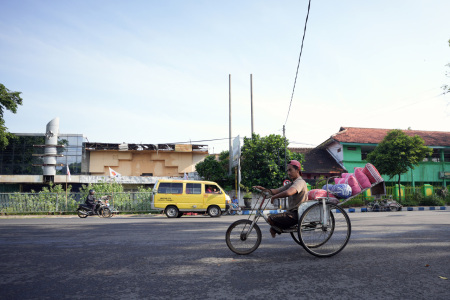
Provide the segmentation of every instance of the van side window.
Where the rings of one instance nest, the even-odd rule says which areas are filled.
[[[158,189],[158,193],[167,194],[182,194],[183,189],[183,185],[182,183],[178,183],[162,182],[161,184],[160,182]]]
[[[187,183],[186,186],[186,194],[201,194],[201,184],[193,183]]]
[[[221,194],[221,190],[219,189],[217,185],[205,185],[205,192],[208,193],[217,194]]]

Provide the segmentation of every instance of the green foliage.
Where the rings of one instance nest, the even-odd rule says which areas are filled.
[[[366,205],[366,203],[365,202],[371,202],[368,199],[365,201],[364,200],[362,197],[357,197],[359,198],[354,198],[340,205],[345,208],[354,207],[361,207]]]
[[[406,201],[402,201],[403,206],[444,206],[446,202],[445,203],[445,198],[439,196],[435,194],[430,196],[425,196],[421,193],[417,193],[408,197],[407,197]]]
[[[229,151],[222,151],[219,155],[219,159],[217,160],[214,155],[207,156],[203,161],[196,164],[196,170],[200,176],[205,180],[213,181],[217,183],[222,187],[230,189],[229,187],[234,185],[233,183],[235,174],[229,175]]]
[[[241,150],[241,183],[246,187],[250,187],[254,185],[261,185],[269,187],[281,185],[286,176],[284,168],[285,156],[285,139],[279,135],[271,135],[264,137],[254,134],[252,139],[245,137],[243,146]],[[203,179],[217,182],[223,187],[229,190],[234,184],[235,178],[234,170],[231,176],[228,175],[229,169],[229,151],[224,151],[220,153],[218,161],[214,156],[207,156],[204,160],[196,165],[196,170]],[[292,153],[289,149],[286,152],[287,163],[294,158],[302,163],[304,159],[302,155],[298,153]]]
[[[110,196],[110,204],[116,209],[121,212],[129,212],[133,213],[142,212],[152,212],[151,205],[152,188],[139,187],[137,193],[123,192],[123,186],[115,182],[110,183],[104,182],[100,182],[96,184],[90,184],[81,188],[79,193],[71,193],[72,186],[68,185],[68,192],[67,195],[62,185],[55,185],[51,182],[48,187],[44,187],[41,192],[37,193],[33,190],[32,193],[16,193],[6,194],[10,197],[1,203],[0,212],[9,214],[18,213],[55,213],[70,212],[75,213],[79,203],[84,203],[90,188],[96,191],[95,197]]]
[[[327,184],[327,179],[324,175],[320,175],[318,179],[316,180],[315,189],[322,189],[323,186]],[[330,181],[330,185],[333,185],[334,183],[334,181]]]
[[[433,150],[425,145],[423,139],[419,136],[410,137],[400,130],[390,130],[383,140],[367,157],[367,161],[375,165],[378,170],[381,174],[385,174],[392,178],[397,174],[399,177],[399,185],[400,183],[400,176],[416,166],[428,156],[431,155]]]
[[[288,141],[283,138],[282,136],[273,134],[265,137],[261,137],[257,134],[253,134],[252,138],[244,137],[244,144],[241,150],[241,164],[242,184],[248,187],[258,185],[263,186],[268,188],[273,187],[278,187],[282,185],[282,181],[286,178],[285,165],[285,154],[286,152],[286,161],[288,162],[293,159],[303,162],[303,157],[301,154],[293,153],[289,150],[285,151],[285,149],[288,145]]]
[[[424,206],[444,206],[445,204],[445,203],[444,199],[436,195],[430,195],[432,196],[427,196],[422,199],[419,203],[419,205]]]
[[[115,181],[110,182],[100,181],[94,184],[90,183],[89,185],[83,185],[80,189],[81,199],[85,199],[89,193],[90,188],[91,189],[95,190],[95,197],[97,198],[108,195],[112,196],[111,203],[114,202],[114,206],[122,205],[127,202],[128,198],[129,198],[127,194],[123,193],[123,186]]]
[[[115,181],[108,182],[104,181],[98,181],[100,182],[94,184],[90,183],[89,185],[83,185],[80,189],[80,191],[85,198],[89,193],[89,189],[94,189],[96,193],[96,195],[103,194],[109,194],[114,192],[117,193],[123,192],[123,186]]]
[[[450,194],[446,195],[443,199],[443,200],[446,205],[450,205]]]
[[[402,200],[396,200],[404,206],[418,206],[420,201],[423,201],[421,200],[425,197],[420,193],[416,193],[414,194],[408,194],[404,195],[406,196],[404,200],[402,197]]]
[[[114,181],[110,182],[101,181],[95,184],[83,185],[81,189],[80,188],[81,198],[84,201],[88,194],[90,189],[95,189],[95,197],[99,198],[103,196],[111,196],[110,205],[121,212],[134,212],[151,211],[151,199],[152,189],[150,188],[139,187],[137,193],[128,193],[123,191],[123,185]]]
[[[5,126],[5,122],[3,117],[5,109],[10,111],[16,114],[18,105],[22,105],[22,99],[20,96],[21,92],[13,92],[8,89],[2,84],[0,82],[0,149],[4,149],[9,143],[9,139],[11,138],[11,133],[7,132],[8,128]]]
[[[225,177],[226,171],[218,160],[216,160],[215,156],[211,155],[209,156],[208,156],[201,162],[196,165],[196,170],[200,176],[206,180],[215,181],[215,182],[219,181],[223,178]]]
[[[1,213],[51,213],[67,211],[75,211],[77,204],[74,194],[68,193],[66,198],[66,193],[62,185],[55,185],[50,182],[49,187],[45,187],[38,193],[33,192],[31,193],[13,193],[10,197],[10,204],[1,208]],[[69,184],[68,191],[72,188]]]

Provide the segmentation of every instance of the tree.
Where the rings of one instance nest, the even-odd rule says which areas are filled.
[[[450,85],[448,84],[444,85],[442,87],[444,91],[444,95],[445,94],[450,92]],[[447,72],[446,75],[448,77],[450,77],[450,73]],[[450,67],[450,63],[445,66]],[[450,46],[450,40],[448,42],[449,44],[449,48]]]
[[[233,185],[233,181],[234,175],[228,175],[229,165],[229,151],[222,151],[219,155],[218,161],[214,155],[207,156],[203,161],[198,163],[195,168],[198,173],[203,179],[213,181],[217,183],[225,189],[229,188]]]
[[[280,135],[275,135],[273,134],[265,137],[261,137],[257,134],[253,134],[252,138],[244,137],[244,144],[242,148],[241,164],[242,184],[247,187],[258,185],[264,186],[268,188],[277,187],[281,186],[283,180],[286,179],[285,162],[285,153],[286,155],[286,161],[288,162],[293,159],[303,162],[303,156],[297,153],[293,153],[289,150],[285,151],[285,149],[288,145],[288,141]]]
[[[432,154],[433,150],[425,145],[423,139],[417,135],[411,137],[407,135],[402,131],[397,129],[389,131],[381,143],[380,142],[374,151],[368,154],[367,161],[375,165],[378,170],[381,174],[385,174],[392,178],[396,175],[398,175],[398,183],[400,187],[401,175],[414,168],[428,156]]]
[[[214,155],[208,155],[203,161],[198,163],[195,168],[198,173],[203,179],[208,180],[214,181],[216,182],[220,180],[224,177],[225,173],[223,168],[219,162],[215,157]]]
[[[9,143],[9,139],[11,138],[11,134],[7,130],[9,129],[5,126],[5,122],[3,118],[4,113],[5,109],[10,111],[16,114],[18,105],[22,105],[22,99],[20,96],[21,92],[13,92],[8,89],[2,84],[0,82],[0,149],[4,149]]]

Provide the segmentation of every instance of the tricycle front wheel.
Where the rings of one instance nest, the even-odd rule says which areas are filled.
[[[226,233],[226,243],[230,250],[237,254],[242,255],[250,254],[258,248],[261,242],[262,236],[261,231],[259,227],[256,223],[252,227],[252,221],[243,219],[235,222],[230,225]]]

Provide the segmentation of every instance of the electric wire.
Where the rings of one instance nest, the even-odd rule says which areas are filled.
[[[228,140],[231,138],[218,138],[214,139],[210,139],[202,140],[191,141],[177,142],[163,143],[166,144],[186,144],[195,143],[204,142],[217,141],[224,140]],[[240,139],[243,139],[245,137],[240,137]],[[233,140],[236,137],[232,137]]]
[[[284,126],[287,123],[290,112],[294,94],[298,73],[300,63],[303,49],[304,41],[306,32],[307,24],[309,16],[311,0],[309,0],[306,18],[303,32],[303,36],[301,46],[298,63],[295,77],[294,84],[291,97],[288,111]]]

